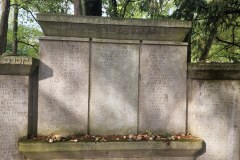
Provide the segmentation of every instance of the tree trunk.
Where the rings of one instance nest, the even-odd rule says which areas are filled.
[[[216,38],[219,24],[220,17],[217,17],[215,21],[213,23],[213,27],[210,31],[210,33],[207,41],[205,46],[203,50],[203,52],[199,60],[200,61],[205,62],[209,53],[215,38]]]
[[[74,15],[85,15],[84,0],[75,0],[74,3]]]
[[[117,1],[116,0],[112,0],[112,5],[113,13],[113,17],[118,17],[117,5]]]
[[[15,1],[14,6],[14,10],[13,25],[13,37],[12,50],[12,54],[17,55],[18,45],[17,32],[18,34],[18,10],[19,12],[18,3],[17,5],[16,0]]]
[[[10,8],[10,0],[1,0],[1,4],[0,8],[1,6],[0,17],[0,55],[2,55],[5,51],[6,53],[7,39],[8,23],[9,14]]]
[[[74,15],[82,15],[97,16],[101,16],[102,14],[102,0],[74,0]]]
[[[85,11],[86,15],[93,16],[102,16],[102,0],[84,0],[85,2]]]

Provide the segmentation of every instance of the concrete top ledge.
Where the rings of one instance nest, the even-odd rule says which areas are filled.
[[[31,57],[21,56],[0,56],[0,75],[22,75],[27,76],[25,75],[30,75],[34,72],[37,67],[39,63],[40,62],[36,59]]]
[[[136,26],[158,27],[162,27],[187,28],[191,28],[191,22],[189,21],[182,20],[162,19],[152,20],[154,19],[142,19],[118,18],[103,17],[91,16],[87,16],[67,15],[61,15],[43,14],[37,14],[37,17],[38,21],[60,22],[76,23],[95,24],[115,25],[119,25]]]
[[[172,141],[168,143],[160,141],[156,142],[157,141],[132,142],[76,142],[78,143],[70,142],[49,143],[47,142],[25,141],[19,141],[19,151],[29,159],[36,159],[40,158],[49,159],[54,158],[63,159],[78,158],[76,159],[85,158],[129,158],[160,157],[191,157],[195,156],[204,150],[206,144],[201,140],[193,140],[191,141]]]
[[[240,72],[240,63],[190,63],[188,66],[188,70],[239,70]]]
[[[193,79],[213,80],[240,80],[240,63],[190,63],[192,64],[188,64],[188,78]]]
[[[37,18],[39,22],[45,36],[57,36],[68,37],[91,38],[116,39],[129,40],[140,40],[177,41],[184,41],[191,27],[191,23],[187,21],[177,20],[161,20],[157,19],[153,20],[145,19],[132,19],[114,18],[102,17],[86,16],[64,15],[38,14]]]

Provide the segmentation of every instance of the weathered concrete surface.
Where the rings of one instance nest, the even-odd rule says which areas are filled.
[[[96,43],[92,43],[91,64],[90,105],[90,118],[89,122],[90,134],[97,135],[107,135],[124,134],[137,133],[138,100],[138,77],[139,55],[139,45],[127,44]]]
[[[188,158],[193,157],[198,154],[198,152],[202,150],[204,142],[201,140],[194,140],[192,141],[188,141],[184,142],[178,141],[174,141],[169,144],[164,142],[149,141],[141,142],[102,142],[98,143],[92,142],[82,142],[74,143],[70,142],[60,143],[55,143],[51,144],[46,142],[29,142],[23,141],[19,143],[19,148],[20,152],[24,154],[27,158],[35,160],[40,158],[45,159],[57,158],[60,159],[81,159],[90,158],[88,159],[95,158],[95,159],[102,158],[126,158],[124,159],[133,158],[138,158],[145,159],[157,157],[161,158],[162,157],[173,157],[171,160],[175,159],[174,157],[188,157]]]
[[[191,63],[193,64],[188,64],[188,78],[191,79],[197,79],[214,80],[239,80],[240,78],[240,64],[238,63]]]
[[[38,60],[31,57],[19,56],[0,56],[0,75],[29,75],[33,74],[33,73],[38,65]]]
[[[51,133],[66,134],[73,134],[81,132],[86,134],[88,123],[88,94],[89,60],[89,43],[85,42],[74,41],[50,40],[44,39],[46,40],[40,40],[40,57],[41,61],[39,69],[39,75],[40,83],[39,81],[38,120],[38,133],[46,135]]]
[[[98,17],[84,16],[62,15],[54,15],[38,14],[37,17],[45,36],[57,36],[70,37],[93,38],[113,39],[136,40],[148,40],[171,41],[184,41],[191,27],[191,23],[187,21],[165,20],[158,20],[136,19],[124,19],[116,18]]]
[[[188,105],[189,115],[188,121],[189,125],[189,132],[196,136],[203,138],[206,143],[206,153],[198,158],[198,160],[204,160],[208,159],[215,160],[239,160],[239,124],[240,120],[239,117],[240,104],[239,100],[240,94],[240,81],[231,81],[227,80],[223,81],[215,80],[189,80],[189,101]]]
[[[164,134],[167,132],[174,134],[179,133],[185,133],[186,125],[186,87],[187,65],[186,63],[187,59],[187,47],[184,45],[180,46],[162,45],[146,45],[148,44],[142,46],[140,58],[140,69],[141,77],[140,81],[139,98],[139,132],[145,132],[146,130],[150,130],[156,133]]]
[[[23,156],[18,152],[18,141],[19,137],[27,136],[28,124],[28,77],[21,76],[0,75],[0,132],[0,159],[5,160],[24,160]]]

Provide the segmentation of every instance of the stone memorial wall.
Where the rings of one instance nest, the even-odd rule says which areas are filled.
[[[38,131],[39,134],[45,134],[56,133],[61,134],[88,133],[96,135],[118,135],[134,134],[148,130],[158,133],[163,133],[167,130],[174,133],[184,133],[186,129],[186,79],[187,65],[186,61],[187,53],[187,43],[182,42],[185,38],[187,33],[190,28],[190,23],[185,21],[173,21],[169,20],[155,21],[150,20],[116,19],[97,17],[58,16],[57,22],[54,15],[37,15],[45,36],[40,41],[40,48],[39,99],[38,104],[39,108]],[[169,34],[166,38],[165,34]]]
[[[36,69],[38,65],[33,59],[24,57],[0,57],[0,64],[0,155],[1,159],[20,160],[25,159],[19,154],[17,141],[20,137],[55,134],[66,135],[79,133],[99,135],[134,134],[149,130],[158,134],[170,133],[175,134],[188,132],[203,139],[205,147],[202,151],[193,157],[160,157],[171,160],[180,159],[239,160],[239,144],[240,80],[240,64],[187,64],[187,43],[183,42],[191,26],[189,22],[180,21],[138,20],[120,20],[98,17],[80,18],[76,16],[49,16],[40,15],[39,20],[45,36],[40,39],[40,55],[39,74]],[[72,29],[65,32],[66,27]],[[84,30],[78,30],[81,26]],[[96,27],[100,24],[100,28]]]
[[[167,130],[173,133],[184,133],[186,128],[186,72],[187,68],[186,61],[186,56],[187,48],[186,43],[158,42],[154,41],[112,40],[94,39],[92,40],[76,38],[46,37],[40,40],[40,59],[41,59],[39,75],[39,96],[38,107],[39,105],[38,134],[44,134],[57,133],[61,134],[88,133],[96,135],[119,134],[127,134],[143,132],[150,130],[156,133],[163,133]],[[168,67],[166,64],[166,59],[168,59]],[[52,53],[57,53],[57,57]],[[162,120],[162,124],[157,122]]]

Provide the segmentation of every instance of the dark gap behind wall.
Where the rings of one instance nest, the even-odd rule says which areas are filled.
[[[37,136],[37,127],[38,121],[37,123],[38,115],[38,95],[39,73],[39,67],[37,67],[33,74],[29,76],[29,93],[28,114],[28,129],[27,138],[32,138]]]

